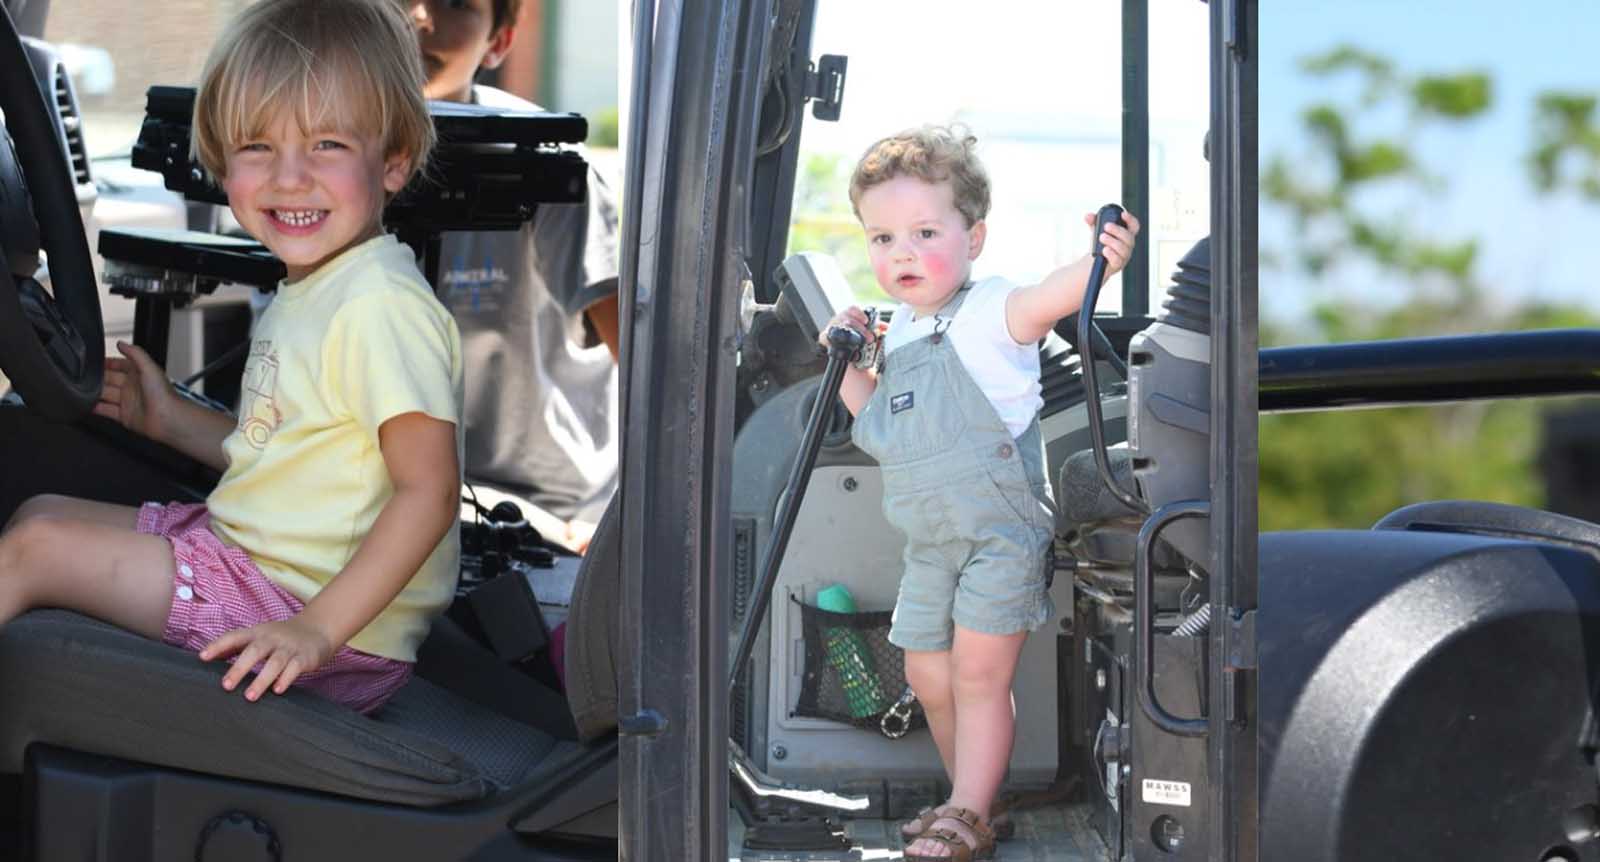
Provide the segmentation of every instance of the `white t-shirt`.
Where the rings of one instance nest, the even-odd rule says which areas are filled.
[[[974,284],[944,332],[951,341],[964,368],[987,397],[1013,437],[1021,436],[1042,407],[1038,344],[1018,343],[1011,337],[1006,323],[1005,300],[1017,286],[1002,278],[992,277]],[[939,320],[935,314],[916,318],[909,305],[901,304],[894,312],[884,343],[886,353],[891,354],[901,346],[932,334]]]

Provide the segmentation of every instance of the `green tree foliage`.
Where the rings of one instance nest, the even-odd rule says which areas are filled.
[[[1260,187],[1268,205],[1281,208],[1295,223],[1290,249],[1263,249],[1264,266],[1294,266],[1328,287],[1307,321],[1296,325],[1263,323],[1261,345],[1362,341],[1460,333],[1594,326],[1595,319],[1582,309],[1542,304],[1513,306],[1488,301],[1477,270],[1479,242],[1474,236],[1440,238],[1419,231],[1410,205],[1382,212],[1378,203],[1416,195],[1426,199],[1470,178],[1436,174],[1418,162],[1412,144],[1426,135],[1452,135],[1469,142],[1472,123],[1494,104],[1493,80],[1481,71],[1406,76],[1391,61],[1347,45],[1301,62],[1303,72],[1318,77],[1354,76],[1359,85],[1354,105],[1319,102],[1301,111],[1312,152],[1274,155],[1267,161]],[[1259,504],[1261,530],[1328,527],[1364,528],[1399,506],[1425,499],[1466,498],[1539,506],[1545,496],[1538,473],[1540,410],[1551,402],[1497,401],[1426,407],[1262,416],[1260,423]],[[1595,124],[1596,96],[1552,91],[1537,100],[1534,152],[1528,156],[1532,186],[1543,192],[1574,191],[1600,202],[1600,131]],[[1377,308],[1353,304],[1336,291],[1354,272],[1376,273],[1411,287],[1397,302]],[[1400,116],[1402,127],[1382,136],[1367,130]],[[1269,276],[1262,291],[1262,307],[1269,317],[1273,302]]]
[[[619,109],[615,105],[596,112],[590,124],[589,134],[587,144],[592,147],[614,149],[619,146]]]
[[[1529,159],[1536,186],[1543,192],[1554,192],[1565,188],[1576,191],[1591,200],[1600,201],[1600,128],[1595,121],[1597,98],[1595,94],[1551,92],[1541,95],[1536,106],[1535,135],[1536,145]]]
[[[1320,279],[1337,278],[1336,262],[1358,260],[1372,262],[1392,274],[1441,282],[1446,290],[1469,297],[1478,291],[1472,277],[1478,249],[1475,239],[1442,240],[1420,234],[1409,210],[1374,215],[1363,203],[1377,193],[1399,189],[1425,194],[1438,191],[1449,181],[1429,173],[1416,160],[1407,144],[1438,125],[1462,125],[1486,111],[1493,102],[1492,82],[1483,71],[1404,78],[1389,61],[1348,45],[1301,62],[1303,71],[1323,78],[1353,73],[1361,79],[1360,100],[1353,108],[1323,102],[1306,107],[1301,116],[1313,149],[1308,158],[1279,153],[1269,159],[1260,185],[1266,200],[1285,207],[1295,222],[1298,241],[1290,256],[1307,274]],[[1388,136],[1361,137],[1356,123],[1374,112],[1395,109],[1407,120]],[[1270,259],[1282,262],[1275,252]]]
[[[839,155],[811,154],[804,158],[797,176],[788,252],[814,251],[832,255],[855,292],[856,299],[864,305],[886,305],[892,302],[878,285],[867,257],[865,240],[862,229],[850,205],[848,190],[851,166]]]

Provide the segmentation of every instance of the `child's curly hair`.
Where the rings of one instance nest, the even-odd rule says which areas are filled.
[[[873,187],[901,176],[911,176],[931,184],[948,182],[952,187],[955,207],[962,215],[968,228],[986,217],[990,207],[990,184],[987,174],[975,153],[977,140],[965,127],[925,125],[882,139],[872,145],[858,162],[850,181],[849,194],[855,216],[860,219],[859,204],[862,194]]]

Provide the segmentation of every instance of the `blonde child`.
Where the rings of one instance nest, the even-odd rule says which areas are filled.
[[[285,263],[288,276],[254,332],[238,418],[206,410],[178,396],[147,353],[124,343],[108,362],[98,413],[225,472],[204,504],[150,503],[134,508],[52,495],[24,502],[0,536],[0,625],[31,607],[71,608],[212,659],[233,657],[220,685],[232,692],[255,670],[243,696],[252,701],[296,684],[361,711],[376,710],[406,681],[431,619],[449,603],[456,578],[462,366],[457,328],[418,272],[412,253],[381,229],[383,206],[424,163],[433,141],[414,32],[394,0],[264,0],[245,9],[217,41],[206,63],[194,108],[194,151],[223,187],[238,222]]]
[[[922,705],[953,790],[950,799],[905,826],[907,860],[990,858],[995,847],[988,819],[1009,759],[1015,729],[1011,685],[1025,636],[1054,614],[1046,583],[1054,524],[1038,419],[1041,401],[1037,344],[1059,320],[1079,309],[1091,261],[1088,255],[1051,273],[1038,286],[1018,287],[996,277],[973,283],[970,268],[984,246],[990,187],[970,136],[946,128],[924,127],[878,141],[859,161],[851,181],[850,197],[867,236],[869,258],[880,286],[899,303],[883,340],[880,369],[849,369],[840,395],[856,419],[851,436],[883,469],[885,516],[908,540],[890,640],[905,650],[906,676]],[[1129,213],[1102,233],[1109,274],[1125,266],[1140,225]],[[861,309],[852,306],[831,321],[872,337]]]

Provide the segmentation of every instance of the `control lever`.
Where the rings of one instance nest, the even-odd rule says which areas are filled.
[[[1103,416],[1094,357],[1091,353],[1081,365],[1091,443],[1098,471],[1105,485],[1120,502],[1138,512],[1148,514],[1149,506],[1144,500],[1117,483],[1110,467],[1108,450],[1104,439]],[[1084,299],[1078,314],[1078,342],[1080,346],[1090,344],[1091,332],[1098,335],[1114,365],[1120,363],[1103,334],[1093,322],[1093,313],[1108,264],[1100,238],[1107,224],[1121,221],[1123,209],[1115,204],[1107,204],[1099,209],[1096,215],[1093,240],[1091,269],[1086,283]],[[1126,376],[1126,364],[1121,364],[1122,373]]]
[[[848,366],[866,341],[859,332],[840,326],[828,330],[828,360],[816,393],[796,458],[777,506],[772,533],[730,665],[730,691],[736,683],[740,669],[748,662],[760,624],[767,614],[778,571],[821,445],[823,431]],[[775,808],[788,808],[795,826],[811,825],[819,829],[804,831],[796,844],[819,847],[823,835],[835,840],[833,829],[827,826],[829,813],[864,812],[871,801],[866,796],[848,796],[778,782],[761,772],[736,743],[729,741],[729,762],[734,800],[750,826],[762,822],[762,814]]]
[[[777,506],[772,532],[752,595],[753,602],[746,612],[736,649],[730,663],[730,691],[736,683],[740,671],[748,660],[760,625],[768,610],[781,561],[789,539],[821,445],[824,427],[831,412],[847,367],[865,341],[860,333],[845,327],[833,327],[828,332],[828,360],[815,396],[796,458]]]

